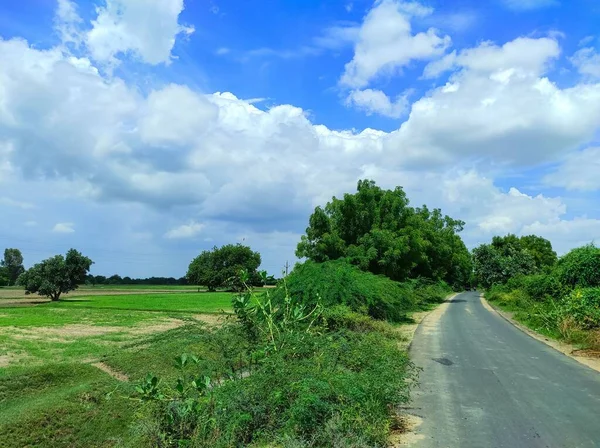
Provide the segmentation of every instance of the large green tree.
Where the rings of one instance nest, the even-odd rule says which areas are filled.
[[[23,257],[19,249],[11,248],[7,248],[4,252],[4,256],[2,261],[0,262],[0,266],[3,268],[4,274],[8,281],[9,286],[16,284],[17,279],[24,271],[23,261]]]
[[[520,275],[527,275],[536,273],[553,266],[556,262],[556,256],[549,241],[541,237],[531,235],[520,238],[512,234],[504,236],[497,236],[493,237],[491,244],[483,244],[473,250],[473,257],[474,271],[477,283],[486,288],[496,284],[503,284],[513,277]]]
[[[252,279],[257,277],[257,270],[261,263],[261,257],[259,253],[252,251],[250,247],[239,244],[224,245],[220,248],[215,247],[210,251],[204,251],[190,263],[186,277],[189,283],[199,285],[207,286],[209,290],[213,291],[218,287],[228,286],[237,289],[241,286],[239,278],[241,270],[246,270]]]
[[[418,208],[410,207],[408,198],[400,186],[392,190],[383,190],[370,180],[360,180],[355,194],[345,194],[342,199],[334,198],[323,208],[317,207],[309,220],[309,225],[297,248],[296,256],[319,262],[345,258],[362,269],[377,274],[381,274],[398,281],[420,277],[446,281],[455,285],[466,285],[471,271],[470,255],[459,235],[465,223],[443,215],[439,209],[430,210],[425,206]]]
[[[93,262],[90,258],[84,256],[75,249],[70,249],[65,256],[59,255],[49,258],[35,265],[23,273],[19,278],[19,284],[25,287],[26,293],[36,293],[40,295],[48,297],[53,301],[59,301],[61,294],[77,289],[79,285],[84,283],[90,268]]]

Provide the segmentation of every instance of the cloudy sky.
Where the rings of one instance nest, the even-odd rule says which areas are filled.
[[[596,0],[425,0],[416,3],[397,0],[317,0],[260,2],[240,0],[25,0],[0,2],[0,247],[21,247],[28,265],[74,246],[95,260],[94,274],[183,276],[190,260],[203,249],[231,242],[245,242],[263,254],[263,267],[278,274],[287,260],[294,262],[294,250],[312,209],[335,195],[353,191],[358,179],[371,178],[384,187],[404,186],[414,205],[428,204],[468,223],[463,236],[470,248],[496,234],[538,234],[550,239],[559,253],[600,238],[600,6]]]

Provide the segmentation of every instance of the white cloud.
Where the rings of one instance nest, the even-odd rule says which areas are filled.
[[[75,232],[73,223],[66,222],[64,223],[58,223],[53,227],[52,232],[57,233],[73,233]]]
[[[392,147],[412,148],[415,154],[420,154],[431,163],[469,158],[494,160],[498,163],[507,163],[531,165],[553,160],[558,156],[591,140],[599,127],[600,103],[600,84],[577,84],[568,88],[561,88],[544,76],[546,68],[560,53],[558,45],[553,39],[527,39],[521,38],[500,47],[485,43],[478,47],[460,52],[451,63],[460,70],[451,76],[448,83],[431,91],[428,95],[413,103],[408,120],[385,142]]]
[[[593,47],[587,47],[579,50],[569,59],[577,69],[580,74],[592,78],[600,78],[600,54]]]
[[[363,90],[354,90],[350,92],[346,100],[347,106],[354,106],[358,109],[365,111],[367,115],[378,114],[393,118],[399,118],[408,112],[409,102],[407,96],[400,95],[396,99],[392,100],[384,93],[379,90],[365,89]]]
[[[83,21],[77,11],[77,5],[72,0],[58,0],[55,16],[55,28],[59,34],[62,42],[66,44],[69,43],[79,46],[82,40],[82,35],[80,29],[80,27]]]
[[[287,104],[262,109],[229,93],[202,94],[182,85],[163,85],[146,94],[115,76],[103,76],[89,59],[66,56],[61,49],[37,50],[22,40],[0,40],[0,166],[6,166],[10,176],[54,186],[61,182],[64,194],[103,204],[103,210],[117,210],[121,202],[143,204],[148,216],[162,216],[166,208],[176,224],[192,216],[200,216],[203,224],[224,227],[216,237],[211,228],[210,237],[221,244],[241,234],[265,236],[277,232],[284,235],[300,233],[312,208],[343,192],[353,191],[357,178],[372,177],[380,183],[386,178],[380,167],[386,167],[389,187],[405,185],[413,202],[435,204],[451,215],[470,222],[468,237],[471,242],[486,241],[494,232],[523,232],[527,225],[558,226],[567,219],[565,201],[537,194],[524,194],[524,188],[501,189],[481,174],[458,173],[453,177],[442,174],[456,166],[476,164],[484,174],[492,164],[498,168],[510,163],[532,167],[546,160],[553,161],[591,139],[599,129],[600,85],[590,83],[559,87],[546,78],[546,70],[559,53],[558,44],[551,39],[521,39],[500,47],[487,43],[473,49],[455,53],[449,84],[431,90],[409,108],[408,120],[397,130],[390,133],[372,129],[335,131],[313,122],[304,110]],[[369,106],[396,114],[391,104],[363,101]],[[165,232],[162,221],[155,225],[154,235]],[[149,224],[142,222],[136,232],[149,232]],[[88,229],[80,223],[76,235],[82,235]],[[174,244],[167,238],[158,238],[162,244]],[[75,222],[87,222],[78,216],[70,217]],[[182,226],[193,230],[194,222]],[[62,220],[58,214],[51,222]]]
[[[591,147],[575,153],[569,154],[564,163],[559,167],[557,171],[546,176],[544,180],[548,185],[563,187],[569,190],[574,190],[591,191],[600,190],[600,147]]]
[[[451,41],[449,36],[440,36],[436,30],[432,28],[425,32],[413,34],[410,19],[416,16],[422,17],[429,14],[433,11],[417,3],[411,3],[394,0],[384,0],[377,3],[366,15],[358,33],[358,39],[355,46],[353,59],[345,66],[345,70],[340,80],[340,84],[352,88],[359,88],[367,86],[371,80],[380,75],[391,75],[407,65],[414,60],[426,60],[444,53]]]
[[[359,36],[360,27],[353,23],[346,23],[329,27],[323,30],[322,34],[313,39],[314,43],[317,47],[334,50],[338,50],[347,46],[355,43]]]
[[[189,223],[170,229],[164,236],[169,239],[182,239],[191,238],[197,235],[204,229],[205,225],[194,221],[192,221]]]
[[[169,63],[172,57],[171,53],[178,35],[183,34],[188,35],[194,32],[194,28],[182,25],[178,22],[179,16],[184,8],[183,0],[105,0],[105,4],[96,8],[98,16],[92,22],[92,29],[87,32],[85,38],[87,47],[95,60],[103,63],[116,64],[118,55],[130,52],[143,61],[149,64]]]
[[[551,6],[555,6],[559,4],[559,0],[500,0],[509,8],[518,11],[525,11],[538,9],[547,7]]]
[[[225,47],[221,47],[217,49],[215,53],[218,55],[224,55],[229,54],[231,50],[229,48]]]
[[[544,73],[550,63],[560,55],[560,49],[556,40],[549,38],[518,38],[499,47],[491,42],[484,42],[478,46],[473,48],[451,53],[431,63],[425,68],[424,77],[433,78],[439,76],[442,72],[457,68],[467,69],[472,72],[477,72],[490,74],[494,73],[499,74],[503,71],[511,71],[515,74],[522,76],[537,76]]]
[[[536,221],[526,226],[522,230],[521,234],[534,234],[542,236],[548,239],[552,242],[554,249],[561,255],[569,251],[570,249],[594,242],[597,244],[600,240],[600,220],[583,217],[579,217],[572,220],[557,220],[547,223]]]
[[[13,198],[4,197],[0,197],[0,204],[2,205],[19,208],[24,210],[31,209],[35,208],[35,205],[29,202],[20,201],[12,199]]]

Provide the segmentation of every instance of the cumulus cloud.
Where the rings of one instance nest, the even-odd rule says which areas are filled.
[[[397,116],[408,113],[406,121],[394,132],[375,130],[334,130],[313,122],[306,110],[287,104],[264,108],[226,92],[203,94],[184,85],[165,84],[145,93],[116,76],[104,76],[93,59],[66,54],[62,48],[36,49],[22,39],[0,40],[0,173],[43,182],[64,182],[72,195],[113,207],[123,202],[141,204],[146,209],[161,212],[168,209],[176,224],[196,215],[200,221],[155,231],[164,245],[198,231],[220,243],[241,234],[256,234],[256,241],[268,241],[267,234],[296,235],[303,230],[312,207],[327,202],[331,196],[354,190],[358,178],[370,177],[387,186],[404,185],[417,204],[424,202],[442,207],[445,212],[469,222],[469,242],[480,242],[495,233],[523,232],[536,223],[551,233],[568,221],[566,203],[559,198],[525,193],[523,188],[501,189],[478,171],[444,173],[457,165],[477,165],[484,172],[491,164],[531,166],[567,155],[572,149],[590,141],[599,129],[600,85],[589,82],[566,87],[555,85],[547,76],[548,69],[561,52],[555,39],[520,39],[501,45],[487,43],[448,55],[441,70],[451,71],[448,84],[433,89],[411,105],[375,89],[353,88],[352,102],[368,111]],[[209,222],[233,226],[222,239],[198,227]],[[394,6],[401,16],[428,13],[419,6]],[[579,228],[593,233],[593,219]],[[149,231],[140,224],[139,234]],[[82,225],[76,234],[86,231]]]
[[[55,29],[58,32],[62,42],[66,44],[73,44],[78,47],[83,39],[80,27],[83,22],[77,11],[77,6],[72,0],[58,0],[55,16]]]
[[[63,223],[58,223],[53,227],[52,232],[57,233],[62,233],[66,234],[69,233],[73,233],[75,232],[74,228],[74,224],[69,222],[65,222]]]
[[[97,17],[92,22],[92,28],[85,33],[85,42],[94,60],[103,63],[114,64],[118,63],[117,56],[121,54],[131,53],[145,63],[152,64],[169,63],[172,57],[171,52],[175,44],[176,38],[181,34],[188,35],[194,33],[194,28],[190,26],[184,26],[179,23],[179,16],[184,8],[184,0],[105,0],[104,5],[96,7]],[[70,3],[65,0],[60,3]]]
[[[436,29],[432,28],[426,31],[413,34],[411,23],[412,17],[421,17],[431,14],[432,10],[419,4],[395,0],[384,0],[377,3],[367,14],[359,30],[354,50],[354,57],[346,66],[339,84],[352,88],[361,88],[367,86],[371,80],[382,74],[391,75],[397,72],[414,60],[426,60],[442,54],[450,44],[451,40],[449,36],[441,36]]]
[[[194,221],[189,222],[191,223],[181,225],[177,227],[170,229],[165,235],[166,238],[171,239],[184,239],[191,238],[197,235],[204,229],[205,225]]]
[[[600,54],[592,47],[587,47],[579,50],[571,57],[571,61],[581,75],[593,78],[600,78]]]
[[[356,107],[357,109],[365,111],[367,115],[378,114],[392,118],[399,118],[407,112],[409,105],[409,101],[407,97],[401,95],[392,101],[385,93],[380,90],[368,89],[362,90],[354,90],[350,92],[346,100],[346,105]]]
[[[590,147],[578,152],[569,154],[563,164],[554,172],[547,175],[544,179],[547,184],[554,186],[563,187],[569,190],[591,191],[600,190],[600,147]]]
[[[475,48],[462,51],[452,57],[451,65],[455,70],[446,85],[434,89],[426,96],[413,103],[408,119],[385,143],[394,147],[408,147],[425,156],[433,163],[445,154],[448,160],[471,158],[492,158],[499,162],[523,165],[531,165],[550,160],[589,141],[599,128],[600,102],[600,84],[579,84],[566,88],[561,88],[544,75],[547,69],[560,52],[557,42],[548,38],[535,39],[521,38],[501,46],[485,43]]]

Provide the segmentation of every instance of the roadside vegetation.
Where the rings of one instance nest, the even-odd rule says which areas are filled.
[[[514,234],[503,237],[495,237],[491,244],[481,246],[474,250],[473,255],[476,279],[486,290],[486,298],[503,309],[514,313],[515,318],[531,328],[543,334],[576,345],[580,349],[597,355],[600,350],[600,249],[592,244],[574,249],[560,258],[553,252],[550,242],[539,237],[531,236],[518,239]]]
[[[428,207],[412,208],[402,188],[383,190],[370,181],[360,181],[357,192],[332,201],[323,209],[317,207],[297,251],[304,260],[273,288],[256,288],[276,281],[259,271],[260,255],[244,245],[228,245],[203,252],[191,262],[185,279],[170,281],[171,288],[130,294],[122,285],[126,278],[90,276],[86,257],[77,269],[62,269],[68,257],[51,259],[63,276],[46,275],[51,270],[36,266],[21,274],[18,281],[30,291],[55,299],[32,307],[0,307],[0,446],[74,447],[103,446],[220,447],[386,447],[392,434],[402,429],[398,409],[410,400],[410,390],[417,380],[417,370],[407,356],[403,324],[412,322],[411,313],[430,309],[453,292],[471,284],[471,258],[459,235],[464,224]],[[127,284],[144,285],[147,281],[128,279]],[[88,287],[71,291],[85,282]]]

